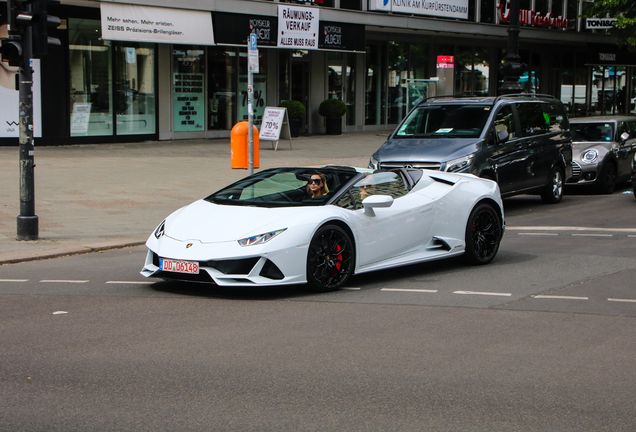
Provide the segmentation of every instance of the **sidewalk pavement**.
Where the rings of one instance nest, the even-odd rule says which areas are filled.
[[[17,217],[20,213],[19,188],[19,160],[18,147],[0,147],[0,265],[97,251],[143,244],[159,223],[173,211],[248,175],[247,169],[231,169],[231,146],[229,138],[164,141],[123,144],[98,144],[35,148],[35,212],[39,219],[39,239],[32,241],[17,241]],[[260,170],[280,166],[306,166],[345,165],[367,167],[370,155],[385,141],[389,131],[342,134],[338,136],[316,135],[292,139],[292,150],[288,141],[280,141],[276,152],[270,142],[261,142],[259,147]]]

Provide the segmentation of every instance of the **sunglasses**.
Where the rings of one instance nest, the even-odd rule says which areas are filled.
[[[308,182],[308,184],[321,184],[322,182],[322,180],[320,179],[309,179]]]

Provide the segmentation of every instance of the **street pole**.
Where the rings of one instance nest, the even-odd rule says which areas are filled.
[[[39,222],[38,217],[35,213],[34,160],[33,123],[33,108],[32,77],[31,58],[32,54],[31,49],[32,44],[29,39],[23,46],[23,54],[19,74],[19,177],[20,199],[20,214],[17,218],[17,240],[37,240],[39,233]],[[32,37],[27,32],[26,38]]]
[[[250,33],[247,44],[248,50],[248,130],[248,175],[253,175],[254,159],[254,138],[253,134],[254,112],[253,102],[254,92],[254,83],[253,74],[258,72],[258,58],[257,39],[256,34]]]
[[[499,94],[511,94],[523,92],[523,87],[519,82],[519,77],[527,70],[527,65],[521,63],[521,58],[519,54],[519,0],[509,0],[509,11],[510,17],[508,23],[508,51],[503,63],[498,70],[505,76],[503,82],[499,89]]]

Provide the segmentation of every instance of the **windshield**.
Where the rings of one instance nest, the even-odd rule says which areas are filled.
[[[356,170],[321,168],[278,168],[264,171],[245,178],[205,198],[207,201],[217,204],[269,207],[318,206],[326,204],[352,177],[359,175]]]
[[[613,129],[614,125],[611,123],[598,122],[594,123],[589,123],[571,124],[572,132],[572,140],[575,142],[588,142],[611,141],[614,134]]]
[[[442,106],[424,106],[416,108],[408,117],[402,125],[396,134],[397,137],[411,137],[415,138],[424,137],[457,138],[472,138],[479,137],[491,112],[491,106],[475,105],[446,105]]]

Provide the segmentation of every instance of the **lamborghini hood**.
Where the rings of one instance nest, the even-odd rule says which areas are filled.
[[[211,243],[231,241],[277,229],[287,228],[292,216],[307,209],[303,208],[268,208],[241,206],[230,206],[213,204],[203,200],[199,200],[169,217],[166,221],[165,235],[178,241],[197,240],[203,243]]]

